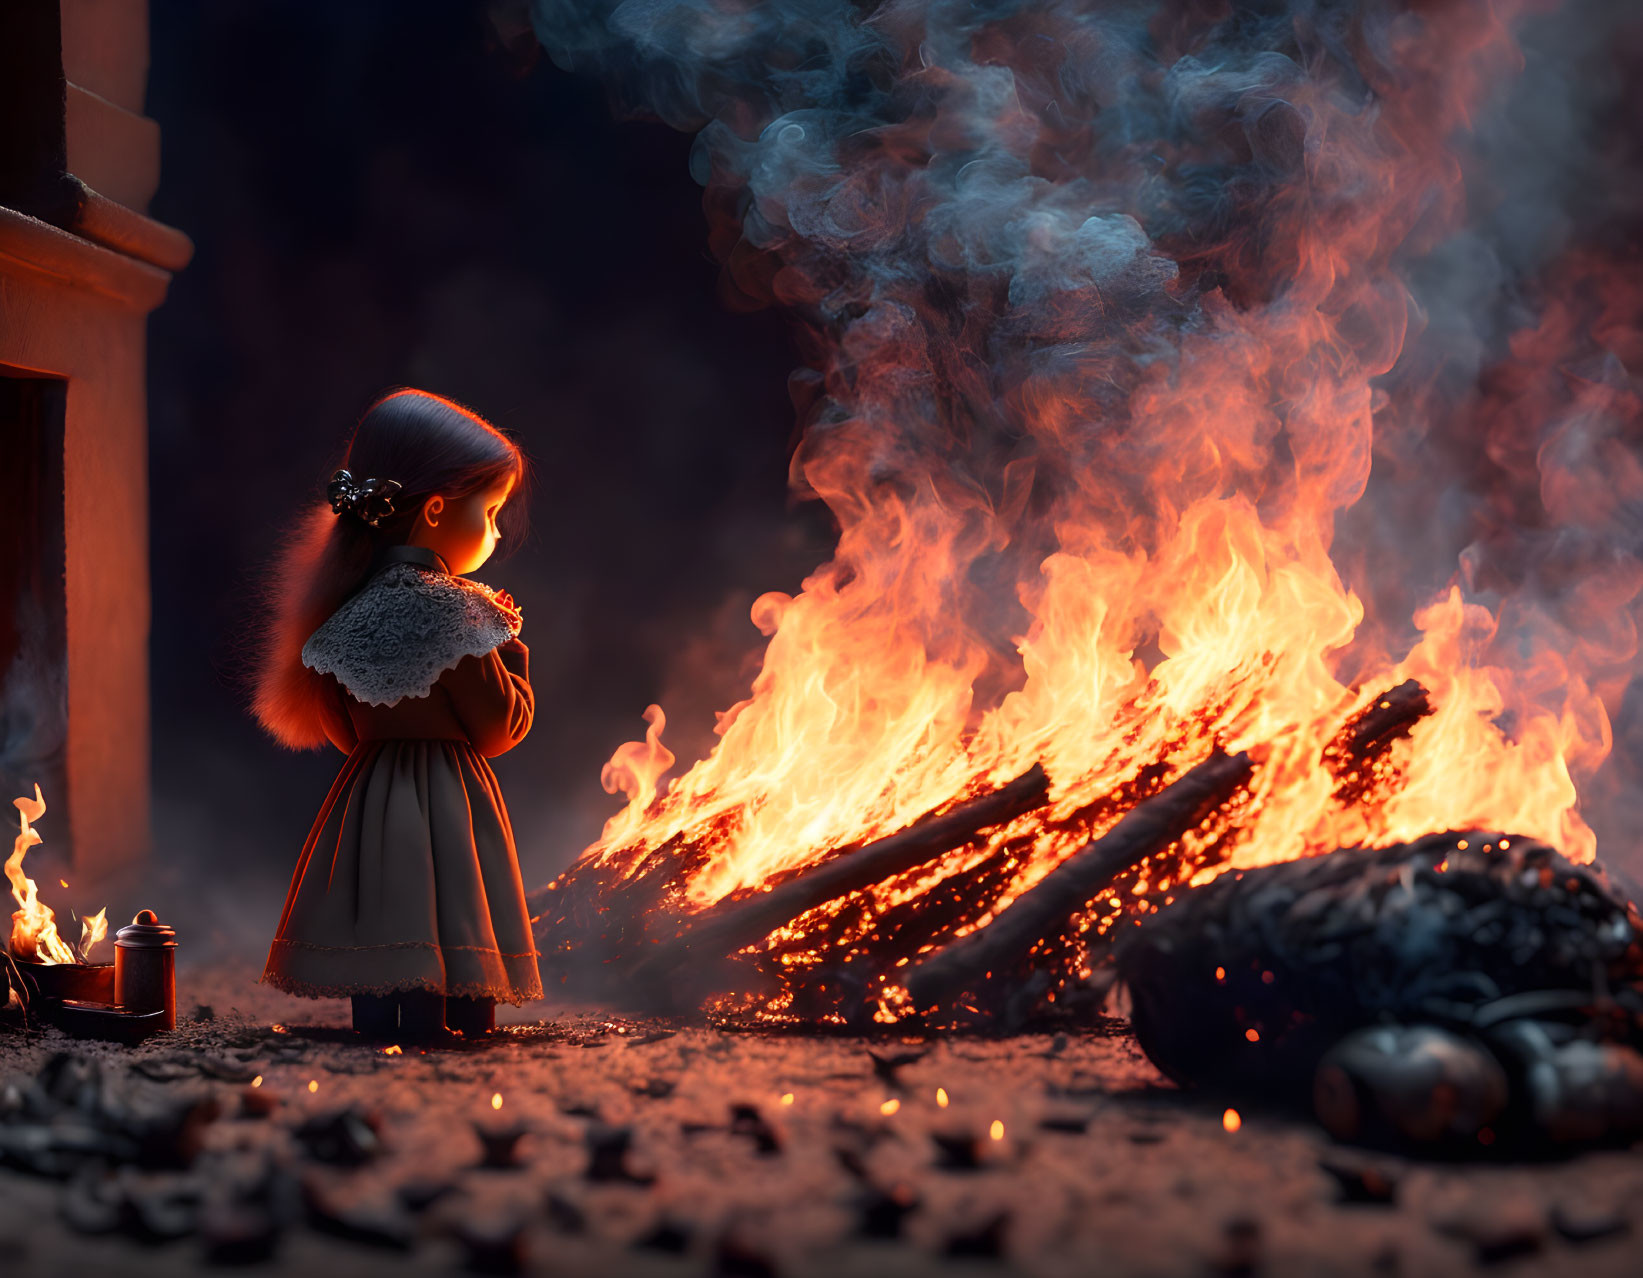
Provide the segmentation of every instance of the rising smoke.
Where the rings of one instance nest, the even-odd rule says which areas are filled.
[[[797,600],[768,603],[754,618],[775,633],[820,598],[830,627],[886,627],[888,659],[952,671],[968,690],[954,712],[974,718],[1025,679],[1015,641],[1076,585],[1075,564],[1171,563],[1194,511],[1227,502],[1258,513],[1265,565],[1326,563],[1365,606],[1360,621],[1342,593],[1341,643],[1327,646],[1340,677],[1411,645],[1415,613],[1453,583],[1472,604],[1459,655],[1511,673],[1501,732],[1530,712],[1561,722],[1589,821],[1606,836],[1631,817],[1643,747],[1635,616],[1643,575],[1642,275],[1630,242],[1643,206],[1635,139],[1643,24],[1619,1],[1165,0],[1160,3],[533,0],[536,33],[559,66],[603,78],[618,108],[697,133],[693,159],[729,301],[782,307],[795,318],[804,365],[790,380],[803,434],[791,461],[794,490],[826,502],[840,526],[838,550]],[[1184,647],[1138,583],[1106,638],[1146,660]]]

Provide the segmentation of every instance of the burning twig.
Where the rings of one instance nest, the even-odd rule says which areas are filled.
[[[1254,766],[1246,752],[1230,756],[1218,751],[1152,798],[1131,809],[1112,829],[1061,864],[984,928],[972,933],[911,969],[904,983],[916,1007],[927,1008],[943,1003],[994,973],[1012,969],[1037,942],[1062,930],[1089,901],[1126,870],[1169,846],[1226,802],[1248,781]]]
[[[938,814],[927,815],[895,834],[867,844],[841,850],[819,864],[767,891],[727,901],[702,913],[677,938],[657,948],[642,964],[645,970],[676,975],[681,964],[702,958],[721,959],[759,941],[771,932],[816,907],[884,881],[951,852],[989,828],[997,827],[1044,804],[1050,783],[1042,766],[1038,765],[1002,787]]]

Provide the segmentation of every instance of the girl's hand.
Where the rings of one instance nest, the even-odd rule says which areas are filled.
[[[528,679],[529,661],[529,650],[519,638],[515,637],[498,646],[496,651],[503,664],[504,669]]]
[[[496,590],[491,592],[492,602],[510,618],[510,627],[516,637],[522,626],[522,613],[519,607],[513,599],[510,593],[504,590]]]

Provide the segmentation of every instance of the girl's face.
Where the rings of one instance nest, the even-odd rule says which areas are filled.
[[[424,501],[408,544],[427,547],[441,556],[453,574],[460,575],[475,571],[490,558],[498,539],[496,519],[515,487],[515,477],[510,474],[490,486],[460,498],[450,498],[437,494]]]

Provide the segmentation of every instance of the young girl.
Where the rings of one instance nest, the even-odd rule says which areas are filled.
[[[274,616],[258,674],[254,714],[277,741],[297,749],[333,744],[348,756],[315,821],[295,873],[262,979],[290,993],[310,997],[351,996],[355,1030],[377,1036],[411,1038],[489,1032],[497,999],[517,1004],[542,994],[511,826],[496,778],[485,760],[514,747],[530,729],[534,706],[518,613],[509,597],[463,578],[488,560],[504,525],[517,524],[526,469],[518,447],[475,413],[428,392],[402,389],[381,399],[366,412],[328,489],[329,503],[313,508],[275,577]]]

